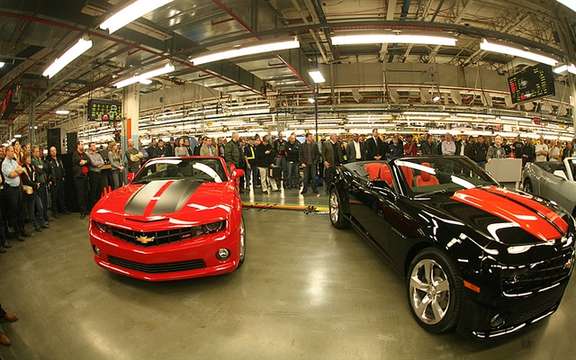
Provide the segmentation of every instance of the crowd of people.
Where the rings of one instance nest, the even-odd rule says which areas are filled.
[[[315,136],[310,133],[299,139],[294,132],[286,138],[280,133],[274,137],[267,135],[241,138],[238,133],[233,133],[230,139],[203,137],[199,139],[187,136],[167,141],[153,138],[147,147],[139,146],[128,140],[126,149],[122,151],[119,144],[113,141],[104,146],[94,143],[84,144],[79,141],[71,157],[72,167],[70,183],[74,184],[76,198],[81,217],[85,217],[104,192],[123,186],[130,174],[136,173],[144,161],[159,157],[182,156],[222,156],[228,164],[244,170],[245,174],[240,183],[241,191],[253,190],[268,194],[284,189],[298,191],[304,196],[309,190],[318,195],[318,188],[332,179],[336,166],[349,162],[392,159],[405,156],[450,155],[465,155],[482,167],[492,158],[521,158],[524,162],[559,161],[576,155],[573,142],[561,143],[555,140],[507,139],[500,136],[490,137],[453,136],[449,133],[439,137],[428,134],[418,135],[380,134],[377,128],[368,137],[356,134],[341,136],[334,134],[317,141]],[[41,147],[27,144],[23,147],[18,140],[9,146],[0,146],[0,254],[11,248],[9,239],[23,241],[31,235],[30,227],[36,233],[48,228],[51,220],[69,212],[66,201],[66,172],[61,156],[53,145],[45,154]],[[17,321],[17,317],[6,313],[0,306],[0,320]],[[9,345],[11,340],[0,331],[0,344]]]

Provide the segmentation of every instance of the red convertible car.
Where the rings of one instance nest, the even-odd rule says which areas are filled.
[[[244,263],[246,249],[245,230],[242,214],[242,205],[236,180],[244,174],[240,169],[228,169],[223,159],[215,157],[183,157],[179,158],[159,158],[148,161],[129,184],[106,195],[94,207],[90,216],[89,236],[97,264],[113,272],[139,279],[151,281],[165,281],[217,275],[233,272]]]

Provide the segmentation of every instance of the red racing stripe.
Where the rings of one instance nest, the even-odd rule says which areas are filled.
[[[146,207],[144,211],[144,215],[143,216],[147,217],[151,215],[159,197],[165,192],[174,181],[175,180],[170,180],[161,186],[163,187],[161,187],[150,201]]]
[[[546,217],[550,221],[554,223],[565,234],[568,230],[568,223],[558,214],[556,212],[537,201],[528,195],[524,195],[513,192],[505,189],[492,186],[486,189],[489,191],[501,195],[520,203],[536,211]]]
[[[543,241],[552,241],[564,235],[557,230],[557,228],[546,219],[540,216],[533,210],[523,204],[518,203],[482,188],[474,188],[470,189],[466,189],[455,192],[451,199],[469,205],[487,212],[504,220],[518,224],[523,230]]]

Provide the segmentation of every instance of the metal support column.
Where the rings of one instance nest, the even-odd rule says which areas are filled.
[[[574,137],[576,138],[576,75],[572,75],[570,76],[571,90],[571,94],[570,98],[572,109],[572,116],[573,124],[575,131]]]
[[[319,140],[318,121],[318,86],[317,83],[314,87],[314,105],[315,125],[315,132],[316,142],[319,143],[320,139]]]
[[[33,101],[29,109],[28,131],[29,138],[28,141],[31,145],[36,145],[36,139],[34,126],[35,108],[35,102]]]

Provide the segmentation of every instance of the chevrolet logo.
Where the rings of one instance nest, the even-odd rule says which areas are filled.
[[[152,242],[154,241],[154,237],[150,237],[143,235],[136,237],[136,241],[137,241],[143,244],[147,244]]]

